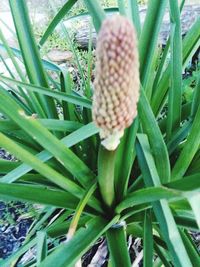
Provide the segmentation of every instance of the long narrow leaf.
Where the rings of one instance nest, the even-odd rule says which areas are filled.
[[[166,200],[162,200],[152,205],[153,205],[153,209],[156,217],[159,223],[160,228],[163,236],[168,247],[175,266],[184,267],[192,267],[191,262],[185,248],[179,232],[171,211],[168,204]],[[158,186],[160,183],[159,177],[150,150],[150,148],[147,137],[143,135],[138,135],[138,142],[136,146],[137,153],[140,167],[141,168],[145,183],[147,187],[152,186]]]
[[[69,135],[62,139],[62,141],[67,147],[71,147],[76,144],[95,134],[99,131],[96,126],[92,123],[89,124],[82,127],[78,130]],[[18,167],[6,175],[0,180],[3,182],[10,183],[15,181],[20,177],[32,170],[32,169],[31,165],[28,165],[24,163],[25,164],[22,164]],[[52,154],[45,150],[43,150],[43,151],[37,154],[37,158],[44,162],[52,158],[53,156]]]
[[[170,88],[169,92],[168,105],[168,113],[167,138],[169,139],[172,133],[180,124],[181,117],[182,87],[182,41],[181,30],[180,13],[178,4],[178,0],[170,0],[170,10],[171,30],[171,34],[170,38],[171,46],[171,63]]]
[[[44,44],[47,39],[53,32],[56,27],[59,23],[70,10],[77,1],[78,0],[68,0],[62,7],[50,23],[48,27],[44,33],[39,43],[41,47]]]
[[[172,171],[172,180],[174,180],[181,179],[183,175],[184,175],[192,160],[194,156],[197,151],[200,144],[200,130],[199,132],[200,124],[200,107],[199,107],[194,119],[191,130],[183,149],[181,152],[181,153],[178,158]]]
[[[128,10],[130,10],[130,16],[137,31],[138,37],[140,36],[141,30],[141,26],[139,12],[138,4],[137,0],[128,0]]]
[[[161,1],[159,0],[150,0],[149,3],[145,20],[143,28],[140,37],[139,44],[140,62],[140,66],[141,82],[144,88],[146,89],[147,82],[149,78],[150,70],[152,66],[153,62],[153,57],[156,47],[158,39],[158,36],[160,29],[166,6],[167,2],[166,0]]]
[[[146,267],[152,267],[153,265],[153,239],[152,226],[151,215],[148,209],[145,213],[144,224],[143,244],[144,257],[143,258],[143,266]]]
[[[113,220],[109,222],[102,218],[98,217],[97,217],[93,219],[87,223],[86,227],[82,228],[79,229],[75,235],[73,239],[66,243],[68,244],[63,244],[56,248],[55,251],[50,254],[40,265],[40,267],[53,266],[61,267],[64,266],[72,267],[77,261],[101,235],[115,223],[116,223],[119,217],[117,215]]]
[[[182,49],[183,53],[182,58],[182,68],[184,71],[184,69],[187,65],[189,61],[192,57],[198,48],[200,44],[200,18],[198,18],[195,22],[191,28],[187,33],[183,40]],[[163,74],[163,75],[159,83],[158,84],[157,89],[152,99],[152,108],[154,112],[155,115],[157,116],[159,112],[162,107],[167,94],[167,91],[169,87],[170,73],[170,69],[169,65]]]
[[[0,80],[16,85],[27,88],[28,89],[38,93],[53,97],[54,98],[71,103],[75,104],[76,105],[80,105],[87,108],[91,108],[91,101],[85,98],[77,96],[72,95],[68,95],[65,93],[53,91],[45,87],[37,86],[32,84],[24,83],[8,78],[4,76],[0,75]]]
[[[9,99],[7,94],[0,90],[0,110],[14,121],[26,132],[31,136],[39,143],[56,157],[57,157],[62,164],[83,184],[87,187],[89,183],[93,180],[94,176],[90,170],[71,150],[66,147],[64,147],[62,143],[52,134],[44,127],[32,117],[27,117],[24,113],[12,99]],[[7,108],[11,106],[13,108]]]
[[[26,4],[24,0],[18,1],[10,1],[9,2],[13,18],[18,39],[22,54],[26,69],[30,82],[34,84],[43,86],[48,88],[48,83],[47,79],[46,74],[43,68],[42,63],[35,41],[33,34]],[[46,96],[39,96],[39,100],[41,101],[43,109],[49,117],[54,118],[58,118],[56,108],[54,101],[50,98]]]
[[[100,1],[94,0],[84,0],[84,2],[91,16],[92,16],[94,25],[97,32],[99,31],[103,20],[105,19],[105,15],[106,16],[104,11],[99,2]]]
[[[28,185],[12,184],[0,183],[0,196],[2,200],[17,200],[26,201],[32,203],[39,203],[45,205],[51,205],[55,207],[60,207],[70,209],[74,209],[78,203],[78,199],[72,195],[66,192],[59,190],[55,190],[48,189],[44,187],[34,186]]]
[[[152,148],[158,172],[162,183],[164,183],[170,180],[170,164],[167,149],[165,144],[161,133],[155,118],[152,111],[151,107],[147,99],[143,90],[141,90],[141,94],[139,103],[138,108],[139,113],[139,117],[141,120],[142,125],[144,129],[144,131],[148,136],[151,147]]]

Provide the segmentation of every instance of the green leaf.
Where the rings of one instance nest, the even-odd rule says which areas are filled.
[[[156,186],[158,187],[150,187],[143,189],[141,189],[127,195],[127,196],[116,208],[116,212],[119,213],[123,210],[127,208],[132,207],[136,205],[147,203],[160,200],[163,199],[175,200],[186,197],[186,193],[185,195],[180,191],[169,189],[162,187]],[[150,174],[153,175],[153,173]]]
[[[33,90],[31,91],[35,92],[49,96],[50,96],[57,99],[71,103],[78,105],[80,105],[87,108],[91,108],[91,101],[86,98],[72,95],[69,95],[65,93],[53,91],[47,88],[42,87],[31,84],[24,83],[8,78],[4,76],[0,75],[0,80],[5,81],[12,84],[27,88],[29,90]]]
[[[194,117],[197,112],[199,106],[200,100],[200,74],[196,81],[196,85],[194,89],[194,94],[192,104],[191,113],[192,117],[193,115]]]
[[[0,90],[0,110],[14,121],[26,132],[35,140],[42,146],[48,150],[54,156],[60,161],[63,166],[67,169],[78,179],[80,183],[85,185],[87,187],[94,178],[94,174],[91,171],[70,149],[66,147],[52,134],[44,127],[37,121],[34,118],[26,116],[20,108],[13,100],[8,98],[8,96],[5,92]]]
[[[187,65],[189,61],[197,50],[200,44],[200,19],[198,18],[195,22],[191,28],[187,33],[183,40],[182,49],[183,54],[182,57],[182,69],[184,70]],[[159,112],[162,107],[166,97],[168,88],[169,88],[170,74],[170,66],[168,66],[162,76],[158,84],[157,89],[155,93],[152,98],[152,108],[155,115],[157,116]]]
[[[174,218],[177,224],[178,225],[184,228],[189,230],[190,231],[192,230],[196,232],[197,231],[199,231],[199,229],[194,216],[193,212],[189,210],[181,210],[175,209],[175,211],[171,210],[173,211]],[[172,206],[172,205],[173,204],[169,205]],[[174,207],[174,202],[173,205]],[[187,203],[188,205],[188,202]]]
[[[37,265],[38,267],[40,263],[46,258],[47,254],[47,242],[46,233],[43,231],[38,231],[37,234]]]
[[[120,14],[126,16],[126,12],[125,1],[123,0],[117,0]]]
[[[14,1],[14,2],[10,0],[9,2],[13,18],[18,39],[19,44],[21,49],[22,55],[27,73],[29,79],[31,83],[42,86],[48,87],[48,84],[46,74],[43,68],[42,63],[35,41],[31,26],[30,20],[28,14],[28,10],[26,4],[24,0],[18,1]],[[56,107],[54,101],[50,98],[46,96],[40,96],[39,94],[38,98],[41,102],[43,109],[50,118],[58,118]]]
[[[121,201],[121,199],[123,199],[127,192],[128,184],[130,176],[130,174],[133,162],[135,157],[135,153],[134,146],[137,132],[139,123],[139,121],[137,117],[130,128],[126,129],[123,137],[117,150],[116,160],[115,165],[115,188],[117,201]],[[126,155],[126,157],[123,156]]]
[[[69,229],[67,234],[67,238],[70,239],[72,238],[77,228],[79,221],[84,209],[87,204],[87,203],[96,189],[96,184],[93,184],[85,193],[85,194],[78,204],[75,210],[75,212],[71,221]]]
[[[9,161],[7,160],[0,159],[0,174],[5,174],[16,168],[20,165],[20,162]]]
[[[149,2],[146,16],[142,31],[140,36],[139,43],[140,64],[140,68],[141,82],[146,91],[147,82],[149,78],[150,72],[153,62],[153,57],[156,49],[158,38],[159,32],[164,14],[167,2],[166,0],[161,1],[159,0],[150,0]]]
[[[161,234],[167,244],[168,247],[175,266],[184,267],[192,267],[191,262],[185,248],[176,224],[171,211],[168,204],[166,200],[160,200],[160,201],[152,204],[154,212],[159,224],[161,230]],[[156,186],[160,185],[159,177],[153,159],[147,137],[141,134],[138,137],[138,141],[136,145],[136,149],[139,163],[143,176],[144,182],[147,187],[152,186]]]
[[[71,220],[67,220],[66,222],[66,218],[69,216],[71,216],[71,210],[69,214],[65,214],[65,221],[63,222],[59,221],[59,218],[61,218],[61,216],[51,225],[49,226],[45,229],[49,237],[54,238],[62,236],[66,234],[71,222]],[[90,216],[85,215],[81,217],[78,223],[78,227],[83,227],[91,220],[91,216]]]
[[[74,209],[77,205],[78,203],[78,199],[72,195],[70,193],[59,190],[53,189],[49,189],[45,187],[28,185],[12,184],[8,184],[0,182],[0,196],[2,200],[10,201],[11,200],[19,200],[34,203],[39,203],[44,205],[48,205],[70,209]]]
[[[171,265],[168,260],[166,256],[166,251],[161,250],[161,248],[156,244],[154,244],[154,248],[158,256],[161,260],[165,267],[171,267]]]
[[[130,11],[130,16],[135,27],[137,32],[138,37],[140,36],[141,30],[141,26],[139,12],[138,4],[137,0],[128,0],[128,11]]]
[[[192,124],[191,120],[184,123],[184,125],[173,134],[171,138],[167,144],[167,146],[169,154],[170,155],[176,150],[180,143],[186,139],[191,129],[192,125]]]
[[[152,225],[151,214],[148,209],[145,213],[144,223],[143,240],[143,255],[144,253],[143,262],[143,266],[146,267],[152,267],[153,265],[153,240]]]
[[[60,267],[65,266],[72,267],[90,247],[102,234],[114,224],[118,221],[119,217],[117,215],[113,220],[109,222],[104,219],[100,217],[97,217],[91,220],[87,223],[85,227],[80,228],[75,235],[70,241],[65,244],[60,245],[41,263],[39,267],[54,266]]]
[[[110,254],[111,262],[111,266],[116,267],[123,267],[121,266],[131,267],[130,257],[129,254],[127,244],[125,228],[122,221],[121,225],[119,224],[115,225],[108,230],[106,234],[107,241]]]
[[[73,181],[66,177],[47,165],[43,163],[38,159],[30,153],[16,144],[16,143],[11,140],[4,135],[0,133],[0,145],[23,161],[24,162],[30,165],[34,169],[40,173],[49,180],[60,187],[64,189],[73,195],[80,199],[84,194],[85,191]],[[91,198],[89,202],[89,206],[90,204],[93,206],[102,211],[99,201],[93,198]]]
[[[114,178],[114,172],[115,162],[116,150],[114,151],[110,151],[106,149],[101,145],[100,146],[98,156],[98,179],[99,187],[101,194],[103,200],[107,208],[111,209],[111,211],[115,203],[115,197]]]
[[[170,165],[169,158],[166,146],[156,120],[153,113],[150,105],[143,90],[141,90],[140,100],[138,106],[139,117],[141,121],[144,131],[148,136],[148,137],[156,164],[157,170],[162,183],[165,183],[170,180]]]
[[[99,2],[100,1],[94,0],[84,0],[84,2],[91,16],[92,16],[94,25],[97,32],[99,32],[101,25],[103,20],[105,19],[106,15],[104,11]]]
[[[69,95],[72,94],[72,80],[71,76],[69,72],[63,69],[60,75],[61,91],[64,92]],[[73,104],[65,103],[63,100],[62,102],[63,114],[64,120],[75,120],[75,106]]]
[[[199,230],[200,228],[200,208],[199,204],[200,200],[200,194],[196,195],[190,196],[189,195],[188,200],[191,206],[195,216],[197,224],[198,224]]]
[[[165,186],[171,188],[183,191],[189,191],[196,190],[198,191],[200,187],[200,173],[198,173],[188,176],[186,176],[181,179],[165,184]]]
[[[170,73],[170,87],[168,101],[167,135],[168,141],[172,133],[175,129],[179,127],[181,119],[181,113],[182,91],[182,41],[181,30],[180,13],[178,4],[178,0],[170,0],[170,10],[171,32],[170,38],[171,48],[171,57],[170,68],[171,66]]]
[[[35,119],[37,120],[46,128],[50,130],[72,132],[78,129],[84,125],[80,123],[75,121],[60,120],[52,119]],[[20,128],[17,124],[13,123],[13,121],[8,120],[4,120],[0,119],[0,131],[3,132],[7,132],[17,130],[21,129]]]
[[[39,43],[40,46],[42,46],[48,38],[53,32],[56,27],[59,23],[71,9],[77,1],[78,0],[68,0],[62,7],[59,11],[51,21],[43,35]]]
[[[193,266],[198,267],[200,267],[200,255],[193,241],[192,240],[191,235],[189,232],[188,234],[186,230],[184,230],[180,229],[180,233],[184,243],[189,256],[190,256],[190,259],[193,265]]]
[[[72,133],[62,139],[62,141],[65,145],[67,147],[71,147],[76,144],[80,142],[97,133],[98,133],[99,130],[97,128],[93,123],[89,123],[89,124],[82,127],[78,130]],[[32,170],[32,169],[31,165],[23,164],[21,164],[21,165],[6,175],[2,178],[1,179],[2,182],[10,183],[16,181],[18,178]],[[52,154],[45,150],[44,150],[36,155],[36,157],[42,161],[43,162],[44,162],[52,158],[53,156]]]
[[[11,60],[12,63],[17,73],[22,81],[26,81],[25,74],[24,76],[23,72],[20,67],[16,59],[12,50],[9,46],[5,37],[0,28],[0,38],[3,43],[3,46],[5,51],[8,55]],[[29,104],[30,108],[33,108],[33,106],[26,92],[20,87],[18,87],[18,89],[20,93],[28,104]],[[13,78],[14,78],[13,71],[11,71],[8,65],[2,56],[0,56],[1,60],[4,64],[9,73],[9,75]]]
[[[42,125],[46,128],[50,130],[59,131],[72,132],[76,130],[77,130],[83,126],[84,125],[80,123],[75,121],[60,120],[50,119],[38,119],[38,120],[41,124]]]
[[[200,124],[200,107],[199,107],[194,119],[189,136],[188,136],[187,140],[184,145],[183,149],[180,154],[176,162],[172,171],[172,180],[177,180],[182,178],[188,168],[198,149],[200,144],[200,130],[199,132]]]
[[[50,62],[46,60],[42,59],[42,63],[44,68],[51,71],[58,71],[56,72],[60,71],[60,67],[54,63]],[[15,56],[21,59],[22,58],[22,54],[21,51],[15,48],[11,47],[9,47],[12,51]],[[6,51],[5,45],[4,45],[0,43],[0,51],[2,51],[2,53]]]

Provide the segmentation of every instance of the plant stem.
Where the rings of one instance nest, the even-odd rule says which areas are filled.
[[[116,150],[114,151],[109,151],[106,149],[101,145],[100,145],[98,157],[98,181],[102,198],[106,206],[110,209],[113,207],[115,200],[114,181],[114,174],[115,160]]]
[[[107,239],[110,255],[111,259],[112,267],[121,267],[123,266],[130,267],[131,265],[130,259],[127,247],[126,236],[124,226],[120,226],[116,228],[110,228],[107,232]]]

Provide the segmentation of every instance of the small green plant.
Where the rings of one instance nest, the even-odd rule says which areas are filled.
[[[200,81],[199,68],[194,76],[192,94],[184,102],[184,87],[186,83],[183,79],[182,74],[200,44],[200,18],[196,20],[183,40],[181,34],[180,15],[184,2],[179,6],[178,0],[169,0],[171,28],[169,39],[165,48],[161,53],[157,46],[158,37],[168,1],[150,0],[143,28],[141,25],[137,1],[117,1],[119,11],[126,25],[134,24],[138,41],[137,50],[135,39],[127,38],[127,31],[119,18],[104,36],[106,40],[99,35],[99,42],[104,42],[97,50],[97,62],[94,85],[92,71],[93,57],[91,39],[88,46],[86,70],[66,28],[62,27],[62,20],[71,10],[78,0],[68,0],[53,18],[38,43],[34,39],[25,0],[14,1],[9,0],[20,49],[10,48],[0,30],[0,49],[7,52],[17,72],[17,76],[10,71],[9,66],[3,61],[10,72],[10,77],[0,75],[0,111],[2,115],[0,122],[0,145],[16,157],[18,161],[10,161],[0,160],[0,199],[5,200],[20,200],[44,205],[44,209],[33,223],[22,247],[10,257],[0,262],[0,266],[20,265],[20,258],[33,247],[37,254],[22,266],[80,266],[82,257],[102,236],[107,240],[109,253],[108,266],[128,267],[132,264],[126,237],[141,238],[143,247],[143,267],[164,266],[189,267],[200,265],[199,253],[195,243],[190,236],[191,231],[199,231],[200,225],[200,166],[200,106]],[[76,61],[80,79],[80,88],[78,92],[68,70],[41,58],[39,51],[54,31],[59,22]],[[99,0],[84,0],[84,9],[89,13],[78,15],[78,19],[90,13],[97,34],[101,31],[107,15]],[[16,56],[24,63],[25,72],[19,67]],[[54,72],[59,79],[53,79],[49,72]],[[106,41],[107,36],[111,36],[112,43]],[[140,68],[137,63],[137,53],[139,58]],[[127,45],[123,44],[123,40],[127,40]],[[52,246],[52,237],[56,245]],[[60,239],[66,241],[58,244]]]

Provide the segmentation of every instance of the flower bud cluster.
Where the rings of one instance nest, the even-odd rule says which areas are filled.
[[[127,18],[115,14],[114,16],[107,18],[103,23],[100,31],[98,37],[96,53],[97,60],[96,63],[94,87],[93,105],[92,110],[94,123],[100,128],[100,137],[103,139],[102,144],[109,150],[113,150],[117,147],[124,132],[124,129],[130,126],[137,114],[137,104],[139,96],[139,88],[140,84],[139,77],[139,65],[136,33],[134,28]]]

